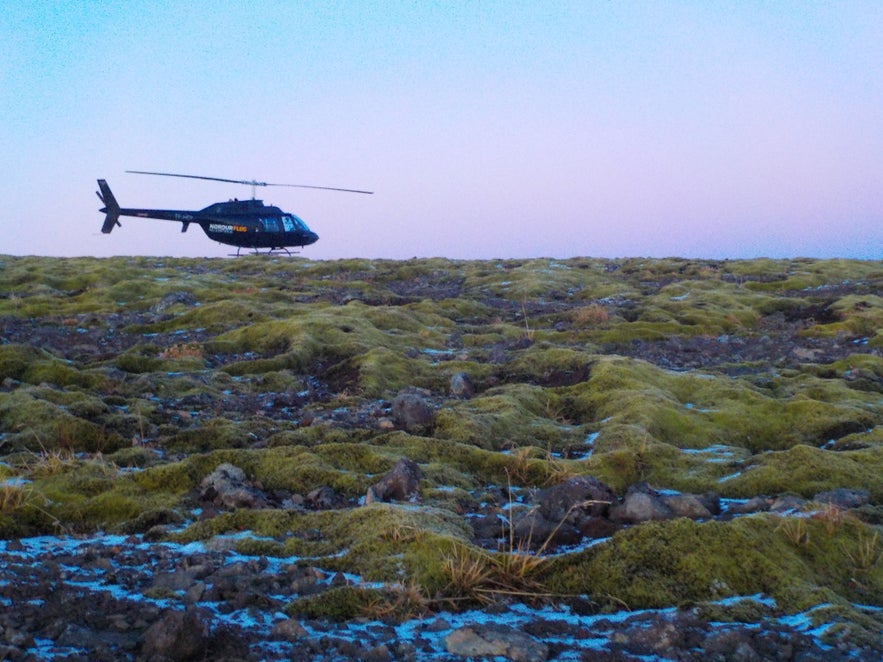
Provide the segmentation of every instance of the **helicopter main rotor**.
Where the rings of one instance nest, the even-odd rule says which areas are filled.
[[[355,193],[366,194],[373,194],[373,191],[358,190],[343,188],[293,184],[260,182],[255,180],[241,180],[215,177],[184,174],[144,171],[127,170],[126,173],[176,177],[196,179],[248,185],[252,186],[252,198],[255,199],[255,190],[257,186],[265,187],[269,186],[286,187],[292,187]]]

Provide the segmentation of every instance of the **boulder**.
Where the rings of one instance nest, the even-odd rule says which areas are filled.
[[[514,524],[514,537],[520,543],[526,543],[533,548],[551,545],[568,545],[578,543],[584,535],[583,531],[599,530],[598,521],[606,524],[599,529],[606,532],[610,530],[606,517],[610,504],[617,499],[612,489],[594,477],[588,476],[577,476],[557,485],[540,491],[535,496],[535,508],[516,518]]]
[[[463,372],[457,372],[452,377],[450,381],[450,392],[453,397],[463,399],[467,399],[472,398],[475,394],[475,387],[471,379],[467,373]]]
[[[668,494],[661,497],[663,503],[671,509],[675,517],[685,517],[696,520],[711,518],[713,514],[703,502],[701,498],[692,494]]]
[[[547,645],[520,630],[498,624],[484,624],[458,628],[445,637],[445,644],[449,654],[467,658],[490,658],[499,657],[516,662],[543,662],[548,659],[549,650]]]
[[[342,500],[333,489],[327,486],[323,486],[313,490],[307,494],[305,501],[308,506],[316,510],[326,510],[333,509],[341,505]]]
[[[402,458],[394,466],[379,482],[369,488],[366,498],[366,504],[376,501],[407,501],[416,499],[418,495],[419,481],[422,477],[422,472],[416,463],[406,458]]]
[[[665,502],[662,495],[645,483],[641,483],[630,486],[621,502],[611,506],[609,516],[612,522],[627,524],[634,524],[652,520],[663,520],[675,517],[675,513]]]
[[[260,508],[267,506],[267,501],[262,492],[249,484],[244,471],[240,468],[227,462],[218,466],[210,475],[203,479],[200,485],[201,497],[217,506],[231,508]]]
[[[824,504],[829,504],[842,509],[848,509],[859,508],[870,503],[870,495],[868,491],[859,489],[837,488],[837,489],[821,492],[814,496],[813,501]]]
[[[416,393],[402,393],[395,397],[392,403],[391,411],[394,422],[400,427],[406,430],[423,429],[432,425],[435,415],[435,411],[426,398]]]
[[[273,636],[288,641],[294,642],[309,636],[309,632],[296,619],[290,618],[279,622],[274,625],[272,631]]]
[[[769,510],[771,502],[770,498],[762,497],[756,497],[742,501],[732,501],[727,503],[725,513],[727,515],[734,516],[750,514],[760,512],[765,512]]]
[[[146,630],[143,636],[142,658],[147,659],[157,659],[179,661],[204,659],[209,641],[207,624],[203,623],[194,609],[188,608],[184,611],[169,611]]]
[[[150,308],[150,312],[156,314],[162,314],[172,307],[179,304],[184,306],[191,307],[196,305],[197,301],[191,292],[184,291],[166,293],[159,302],[155,304]]]
[[[547,519],[535,508],[515,519],[513,535],[519,545],[525,545],[534,549],[552,546],[574,544],[581,541],[582,535],[572,524],[561,522],[553,522]]]
[[[806,504],[806,500],[801,497],[794,495],[784,495],[774,498],[771,503],[769,510],[774,513],[783,514],[798,512],[802,511]]]
[[[577,476],[555,486],[542,490],[537,494],[536,499],[540,512],[544,518],[554,523],[565,522],[578,526],[580,521],[587,517],[601,517],[606,515],[610,506],[617,499],[614,491],[601,481],[591,476]]]

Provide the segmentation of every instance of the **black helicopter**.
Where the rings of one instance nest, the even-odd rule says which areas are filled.
[[[177,177],[252,185],[252,200],[233,200],[215,203],[199,211],[121,208],[105,179],[97,179],[99,190],[96,194],[105,206],[100,211],[106,215],[101,232],[107,234],[116,226],[121,226],[118,216],[130,216],[182,222],[182,232],[186,232],[191,223],[197,223],[208,237],[221,243],[237,247],[237,256],[242,248],[252,249],[256,253],[265,248],[270,252],[283,251],[290,254],[289,247],[302,247],[315,243],[319,238],[302,219],[275,206],[269,206],[253,197],[256,186],[282,186],[370,194],[374,192],[350,189],[290,184],[274,184],[249,180],[238,180],[194,175],[141,171],[125,171],[129,173]]]

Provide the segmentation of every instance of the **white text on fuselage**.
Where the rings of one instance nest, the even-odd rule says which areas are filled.
[[[237,225],[209,224],[209,231],[213,232],[231,234],[235,232],[247,232],[248,228],[245,226]]]

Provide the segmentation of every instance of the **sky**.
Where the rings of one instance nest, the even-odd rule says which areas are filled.
[[[258,189],[258,197],[302,217],[321,239],[301,253],[311,259],[445,257],[458,259],[676,256],[692,258],[825,257],[883,259],[883,4],[878,1],[615,1],[321,1],[2,0],[0,9],[0,254],[63,256],[223,256],[231,252],[193,226],[183,235],[179,223],[124,217],[112,235],[102,235],[95,179],[105,178],[122,206],[196,210],[227,198],[251,196],[249,186],[129,174],[125,170],[147,170],[237,179],[373,190],[374,196],[283,187]]]

